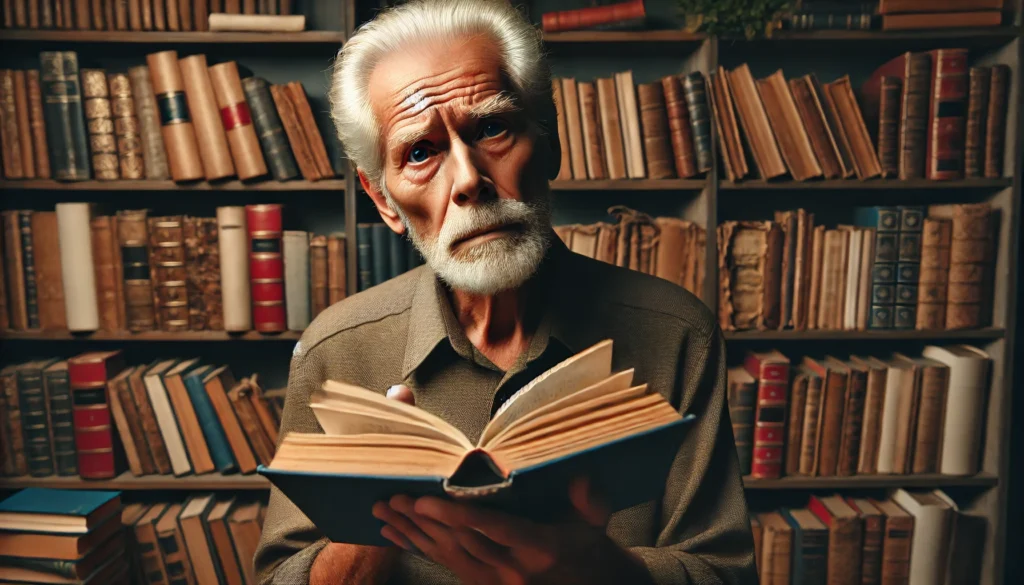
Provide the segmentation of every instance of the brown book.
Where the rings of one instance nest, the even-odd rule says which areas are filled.
[[[310,265],[311,297],[312,317],[315,318],[330,305],[329,296],[329,255],[327,237],[323,235],[316,235],[311,238],[309,251]]]
[[[814,213],[808,213],[803,209],[797,209],[797,245],[795,256],[793,312],[793,325],[795,330],[805,330],[810,327],[809,322],[813,263]]]
[[[990,323],[992,306],[992,283],[995,247],[994,240],[997,223],[992,206],[987,203],[972,204],[940,205],[929,206],[928,213],[930,217],[951,219],[952,238],[950,248],[945,324],[945,329],[958,329],[982,327]]]
[[[26,80],[29,110],[29,119],[33,157],[35,164],[35,178],[50,179],[51,173],[46,135],[46,131],[40,85],[40,70],[28,70],[26,74]]]
[[[598,226],[598,238],[596,248],[595,259],[614,265],[616,262],[616,258],[619,236],[618,226],[609,223],[601,222],[597,224]]]
[[[151,275],[147,217],[147,210],[122,210],[117,213],[117,235],[123,267],[126,326],[131,332],[150,331],[156,329],[155,298]]]
[[[921,261],[919,274],[916,322],[916,330],[940,330],[945,328],[946,316],[947,290],[950,265],[950,253],[952,241],[952,223],[950,219],[926,217],[923,222],[923,229],[921,239]]]
[[[266,175],[268,171],[244,93],[236,62],[230,61],[209,67],[209,74],[232,156],[239,179],[246,180]],[[200,21],[207,21],[204,13]]]
[[[163,381],[182,435],[194,473],[198,475],[211,472],[216,469],[200,425],[194,407],[184,383],[184,376],[197,365],[198,359],[191,359],[177,364],[163,376]]]
[[[587,180],[586,159],[582,127],[582,121],[579,102],[577,81],[573,78],[562,78],[561,80],[569,148],[572,176],[576,180]]]
[[[599,78],[595,81],[597,94],[603,152],[605,156],[605,168],[609,179],[623,179],[627,177],[627,171],[620,113],[617,95],[615,78]],[[564,156],[569,157],[569,151],[564,149]],[[568,142],[564,148],[568,149]],[[569,164],[567,158],[565,164]]]
[[[665,99],[665,104],[669,133],[671,141],[676,173],[682,179],[697,175],[696,156],[685,95],[681,83],[676,75],[668,75],[661,79],[662,88]],[[612,79],[607,79],[610,89],[614,94],[614,83]],[[617,110],[615,113],[617,122]]]
[[[279,114],[293,152],[304,179],[312,181],[333,177],[334,173],[327,156],[325,147],[314,119],[304,90],[299,82],[291,82],[286,85],[274,85],[270,87],[272,97]]]
[[[822,176],[822,169],[815,155],[807,132],[802,122],[794,100],[781,69],[770,76],[757,81],[757,87],[764,105],[764,109],[778,142],[778,146],[784,160],[794,180],[801,181]]]
[[[884,525],[882,541],[881,568],[880,585],[909,585],[911,546],[914,528],[914,517],[890,499],[882,501],[871,499],[869,501],[884,515]]]
[[[74,25],[67,27],[79,30],[92,30],[92,26],[90,0],[74,0]],[[72,11],[68,10],[66,14],[69,21],[71,19]]]
[[[858,279],[858,297],[856,301],[856,330],[867,330],[872,296],[872,272],[874,265],[876,234],[875,228],[857,228],[861,232],[861,242],[859,274]]]
[[[128,391],[128,384],[127,379],[134,369],[130,367],[122,371],[110,381],[107,390],[110,412],[118,432],[128,463],[129,469],[134,476],[139,476],[153,472],[151,458],[149,469],[144,469],[141,458],[142,453],[148,454],[143,442],[140,446],[139,441],[144,441],[144,437],[134,435],[128,421],[130,414],[126,410],[122,401],[123,397]]]
[[[755,416],[757,401],[757,381],[742,365],[728,368],[727,373],[727,404],[739,467],[739,471],[742,476],[750,476],[752,467]]]
[[[752,75],[748,66],[745,64],[729,72],[729,79],[739,118],[752,153],[761,179],[772,179],[786,174],[787,170]]]
[[[910,469],[910,473],[937,473],[939,466],[939,458],[942,439],[946,400],[949,382],[949,367],[940,362],[926,358],[916,358],[920,373],[920,395],[912,460]]]
[[[6,276],[4,268],[0,268],[0,331],[6,330],[10,328],[9,311],[7,300],[7,288],[5,280]],[[6,260],[3,254],[5,244],[2,236],[0,236],[0,261],[6,265]],[[0,424],[2,424],[4,414],[0,411]],[[0,223],[0,231],[3,231],[4,226]],[[0,400],[0,409],[2,409],[3,400]]]
[[[1004,160],[1004,151],[1007,129],[1006,121],[1007,113],[1010,70],[1009,66],[1004,64],[997,64],[992,67],[991,80],[986,118],[984,168],[984,177],[989,178],[998,178],[1002,176]]]
[[[977,66],[969,68],[969,85],[966,124],[964,176],[968,178],[984,177],[984,172],[987,119],[992,72],[991,67]]]
[[[228,442],[240,472],[244,474],[251,473],[256,470],[257,462],[245,434],[228,397],[228,391],[235,386],[236,382],[228,366],[222,366],[205,373],[203,381],[205,390],[208,396]]]
[[[153,462],[155,473],[168,474],[172,472],[169,455],[161,434],[153,408],[148,396],[143,377],[149,366],[136,368],[128,377],[128,383],[132,396],[135,410],[138,414],[140,427],[143,434]]]
[[[207,68],[206,55],[198,54],[182,58],[178,60],[184,90],[190,115],[195,128],[199,151],[202,158],[206,181],[210,181],[235,175],[235,167],[233,163],[213,86]],[[181,6],[190,5],[190,0],[177,0]]]
[[[170,584],[197,585],[182,534],[178,524],[178,517],[183,506],[177,502],[167,506],[155,524],[156,538]]]
[[[99,305],[100,329],[106,331],[117,331],[125,329],[125,305],[124,286],[120,249],[117,238],[116,217],[110,216],[94,216],[91,221],[92,248]]]
[[[167,509],[168,504],[156,503],[134,524],[134,537],[140,556],[140,562],[148,583],[155,585],[169,585],[167,571],[160,548],[156,530],[156,522]]]
[[[823,178],[828,179],[843,178],[847,175],[842,165],[837,143],[825,115],[824,107],[809,75],[799,78],[791,79],[789,83],[796,108],[807,134],[810,144],[822,170]]]
[[[665,99],[661,83],[638,84],[637,89],[643,140],[643,147],[648,175],[652,179],[664,179],[676,177],[674,158],[669,133],[669,127]]]
[[[845,405],[843,411],[839,457],[836,470],[836,476],[851,476],[856,473],[859,460],[867,386],[868,368],[853,360],[842,362],[833,358],[828,358],[829,364],[844,365],[848,372],[848,382]]]
[[[15,72],[11,70],[0,70],[0,142],[2,142],[2,151],[0,155],[3,165],[4,179],[18,179],[25,178],[25,170],[23,164],[17,113],[15,83]]]
[[[718,226],[719,272],[720,283],[719,304],[719,320],[723,330],[772,329],[778,327],[781,260],[783,239],[780,227],[773,222],[727,221]]]
[[[214,583],[220,583],[215,551],[209,537],[207,528],[204,523],[205,518],[215,503],[214,494],[209,493],[192,496],[183,506],[178,517],[179,528],[197,584]]]
[[[32,226],[37,295],[40,326],[43,330],[67,330],[67,323],[56,213],[37,211],[32,214]]]
[[[831,318],[833,313],[838,312],[838,300],[835,295],[839,294],[836,280],[838,272],[835,265],[841,262],[842,231],[838,230],[825,230],[824,226],[815,226],[815,238],[821,242],[815,241],[816,250],[815,265],[817,272],[812,275],[812,305],[815,309],[810,318],[814,329],[832,329]]]
[[[147,55],[147,63],[160,116],[163,141],[171,178],[176,181],[190,181],[204,178],[205,174],[196,135],[196,131],[185,94],[185,87],[176,51],[165,51]],[[163,0],[154,0],[154,16],[159,15],[159,19],[163,20],[163,13],[157,2],[163,5]],[[164,30],[164,26],[156,25],[157,30]]]
[[[597,251],[597,247],[599,230],[597,224],[583,225],[576,224],[569,227],[571,232],[567,246],[572,252],[591,258],[595,258]]]
[[[709,94],[720,142],[720,149],[729,179],[734,181],[743,179],[750,173],[743,147],[736,115],[729,77],[724,68],[720,66],[717,73],[712,74],[710,78],[711,90]]]
[[[170,173],[154,90],[151,80],[149,67],[145,65],[128,68],[128,73],[131,83],[134,108],[138,120],[144,170],[146,179],[155,180],[170,179]]]
[[[851,361],[867,371],[863,415],[863,421],[861,426],[860,445],[857,467],[857,474],[873,474],[877,472],[877,458],[878,454],[882,412],[886,388],[887,367],[885,363],[873,357],[866,357],[851,356]]]
[[[888,178],[898,177],[900,154],[899,144],[901,99],[903,90],[903,81],[900,77],[885,76],[881,77],[878,129],[877,150],[882,176]]]
[[[300,82],[292,81],[285,85],[289,99],[293,106],[307,141],[319,174],[321,178],[329,178],[336,176],[327,153],[325,144],[315,120],[304,88]]]
[[[113,0],[113,21],[108,21],[108,30],[128,30],[128,0]]]
[[[851,86],[849,76],[845,76],[825,86],[825,92],[826,100],[834,111],[840,130],[840,134],[844,136],[850,148],[854,165],[858,178],[862,180],[879,176],[881,172],[881,167],[856,99]]]
[[[273,449],[278,441],[278,424],[272,413],[269,405],[264,395],[261,387],[258,383],[257,377],[254,373],[250,378],[249,390],[248,397],[259,422]]]
[[[261,505],[258,501],[248,504],[236,506],[229,516],[228,527],[235,550],[239,559],[250,559],[254,557],[260,540],[261,529],[259,518]],[[241,562],[246,584],[253,585],[257,583],[254,572],[254,564],[250,562]]]
[[[180,18],[180,13],[179,2],[190,2],[190,0],[160,0],[166,3],[166,14],[165,18],[166,24],[166,29],[170,31],[178,31],[182,30]]]
[[[22,421],[22,411],[17,384],[17,370],[19,366],[9,365],[0,370],[0,391],[4,399],[4,409],[6,413],[6,436],[4,437],[5,452],[8,444],[11,452],[5,454],[5,475],[12,476],[23,476],[28,475],[28,465],[26,454],[25,436]]]
[[[205,523],[208,528],[211,543],[216,552],[216,556],[225,585],[244,585],[244,578],[232,543],[227,521],[235,504],[234,497],[226,500],[216,502],[210,509],[205,518]]]
[[[124,179],[141,179],[145,177],[145,166],[143,156],[143,148],[140,123],[135,111],[135,102],[132,95],[131,80],[126,73],[109,74],[108,78],[111,100],[111,104],[119,163],[120,177]]]
[[[820,429],[823,418],[823,413],[822,409],[824,388],[824,379],[807,366],[801,366],[798,370],[800,374],[807,377],[808,381],[801,434],[798,470],[799,475],[813,476],[817,474],[817,467]]]
[[[857,511],[847,504],[842,496],[835,495],[826,497],[812,496],[808,508],[813,513],[828,527],[827,572],[827,581],[829,585],[861,585],[862,545],[863,526]]]
[[[564,97],[562,93],[562,84],[560,78],[552,78],[552,91],[554,104],[556,109],[557,125],[557,129],[560,147],[560,161],[559,172],[555,179],[560,181],[573,179],[572,174],[570,148],[567,126]],[[597,83],[600,89],[600,81]]]
[[[818,448],[818,457],[815,467],[815,475],[826,477],[836,475],[842,438],[842,424],[846,401],[849,371],[843,364],[830,360],[819,361],[809,357],[804,357],[803,365],[822,378],[822,393],[817,444]]]
[[[9,314],[9,327],[16,331],[28,330],[29,326],[23,251],[22,246],[22,236],[19,221],[19,213],[15,210],[2,211],[3,223],[5,283],[7,287],[7,303]]]
[[[128,8],[128,28],[133,31],[138,31],[143,30],[143,4],[146,4],[146,10],[151,12],[152,8],[149,1],[137,0],[127,0]],[[150,30],[152,17],[149,13],[148,25],[144,30]]]
[[[961,12],[909,14],[894,14],[882,15],[881,30],[912,30],[981,27],[991,27],[1000,26],[1003,14],[999,11],[972,11],[970,12]]]
[[[861,572],[861,585],[880,585],[882,569],[882,551],[885,529],[885,515],[869,500],[865,498],[847,498],[847,503],[858,512],[863,525],[863,538]]]
[[[806,412],[807,395],[810,377],[805,371],[798,371],[793,380],[788,405],[789,410],[786,425],[786,446],[784,458],[784,472],[786,476],[793,476],[799,474],[802,434],[804,427],[804,416]]]
[[[878,14],[918,13],[951,12],[964,11],[974,9],[999,10],[1003,8],[1005,0],[880,0],[878,8]]]
[[[894,474],[905,474],[910,472],[915,442],[915,433],[917,426],[917,417],[921,384],[921,373],[917,361],[897,353],[893,357],[891,362],[909,373],[902,378],[903,383],[899,388],[896,421],[896,436],[892,469]]]
[[[793,211],[775,211],[775,222],[779,225],[783,235],[780,276],[780,316],[778,326],[779,330],[794,326],[793,311],[793,305],[795,282],[795,264],[797,244],[797,213]]]
[[[268,465],[272,458],[276,448],[264,431],[257,414],[249,397],[252,392],[252,383],[250,379],[242,379],[228,393],[232,406],[256,456],[262,465]]]
[[[793,546],[793,532],[792,528],[779,512],[757,514],[762,530],[761,556],[758,564],[760,568],[760,585],[790,585],[790,578],[791,557]]]
[[[220,10],[214,10],[211,4],[217,3],[217,0],[192,0],[193,25],[193,29],[197,31],[209,31],[209,15],[214,12],[223,12]]]
[[[579,82],[577,87],[583,139],[584,152],[588,179],[604,179],[607,175],[605,167],[602,133],[598,110],[598,103],[595,84],[591,82]]]
[[[220,276],[220,264],[217,219],[212,217],[184,217],[184,232],[185,260],[187,273],[186,290],[189,306],[189,329],[194,331],[203,330],[223,330],[223,315]]]
[[[326,238],[326,271],[327,303],[324,308],[345,299],[347,288],[346,255],[346,239],[344,234],[332,234]]]
[[[698,272],[696,241],[698,233],[702,233],[704,229],[690,221],[669,217],[658,217],[654,221],[658,231],[658,240],[654,255],[653,266],[653,274],[685,288],[697,296],[701,296],[701,291],[697,288]],[[601,235],[604,224],[595,224],[597,231],[595,239],[595,258],[599,257],[602,246]]]
[[[164,331],[187,331],[189,326],[187,286],[187,275],[185,260],[183,216],[148,217],[149,253],[150,272],[157,326]]]
[[[120,178],[116,139],[114,131],[113,117],[106,74],[102,69],[81,69],[81,80],[83,105],[88,133],[93,175],[96,180],[115,180]]]
[[[16,69],[13,73],[14,85],[14,96],[15,114],[18,136],[18,143],[21,150],[21,159],[23,178],[29,179],[36,177],[33,143],[33,136],[29,113],[30,109],[28,90],[25,71]]]
[[[754,551],[755,565],[759,576],[760,576],[762,563],[761,556],[763,548],[763,529],[759,519],[755,513],[750,513],[750,520],[751,530],[754,541]]]
[[[722,107],[725,101],[721,94],[721,84],[716,74],[711,72],[706,81],[706,94],[709,113],[714,123],[714,128],[718,138],[717,142],[726,180],[735,182],[740,179],[735,168],[734,155],[730,150],[731,145],[724,122],[726,114]]]

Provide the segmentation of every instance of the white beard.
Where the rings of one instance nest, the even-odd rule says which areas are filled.
[[[412,242],[436,275],[454,289],[480,295],[489,295],[521,286],[535,273],[547,250],[551,230],[550,205],[547,196],[531,202],[494,198],[485,203],[458,207],[447,215],[439,233],[435,238],[420,237],[412,227],[406,216],[385,189],[385,195],[405,226]],[[452,244],[471,232],[497,224],[519,224],[521,229],[475,245],[456,256],[452,254]]]

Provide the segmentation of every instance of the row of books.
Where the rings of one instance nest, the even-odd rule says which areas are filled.
[[[261,501],[245,501],[231,497],[218,498],[209,493],[194,495],[183,501],[123,504],[118,492],[27,488],[0,502],[0,580],[35,583],[66,583],[80,585],[110,585],[150,583],[256,584],[252,560],[258,545],[267,507]]]
[[[391,230],[385,223],[359,223],[357,227],[358,290],[362,291],[382,283],[424,263],[420,254],[408,239]]]
[[[70,50],[40,53],[41,70],[0,70],[0,138],[2,142],[3,174],[6,179],[54,178],[63,181],[137,179],[188,181],[229,179],[253,180],[270,176],[281,182],[301,176],[310,182],[335,175],[303,86],[298,81],[276,86],[259,77],[240,77],[238,64],[233,61],[207,66],[206,55],[198,54],[180,58],[175,50],[147,54],[147,65],[131,67],[126,74],[79,67],[78,55]]]
[[[66,0],[13,0],[4,3],[3,28],[14,28],[112,31],[116,30],[149,31],[209,31],[208,19],[211,14],[241,14],[290,15],[293,10],[293,0],[199,0],[135,0],[112,2],[90,2]]]
[[[985,538],[983,519],[961,512],[954,501],[942,490],[922,491],[899,489],[885,499],[833,496],[811,496],[805,508],[787,508],[751,515],[751,525],[754,536],[756,561],[760,585],[816,584],[858,585],[862,583],[913,584],[957,583],[978,583],[980,578],[981,544]]]
[[[653,217],[622,206],[608,210],[616,219],[615,223],[601,222],[585,225],[576,224],[555,226],[554,231],[571,251],[598,260],[664,278],[701,297],[704,284],[706,248],[706,234],[703,227],[690,221],[672,217]]]
[[[723,330],[765,329],[826,330],[902,329],[934,330],[974,328],[987,326],[991,321],[998,213],[989,203],[918,206],[883,206],[855,208],[853,225],[840,224],[832,230],[814,223],[814,214],[801,209],[775,212],[775,221],[727,221],[718,226],[719,274],[719,322]]]
[[[837,0],[802,0],[779,20],[778,24],[781,29],[798,30],[829,29],[866,30],[870,29],[895,30],[933,29],[999,26],[1002,20],[1003,0],[877,0],[873,2],[857,2]]]
[[[159,359],[148,365],[126,366],[121,350],[85,353],[66,359],[53,358],[6,366],[0,372],[0,436],[3,440],[2,465],[4,476],[79,476],[84,479],[106,479],[121,475],[126,465],[133,475],[229,473],[253,473],[258,464],[269,464],[275,451],[284,390],[263,392],[255,375],[236,380],[229,367],[205,364],[198,359]]]
[[[742,365],[728,369],[728,405],[742,473],[754,478],[777,478],[781,476],[835,476],[937,473],[962,477],[977,474],[991,359],[983,350],[967,345],[928,346],[918,358],[897,353],[884,359],[849,355],[848,359],[803,357],[799,366],[791,367],[791,360],[779,351],[748,352]]]

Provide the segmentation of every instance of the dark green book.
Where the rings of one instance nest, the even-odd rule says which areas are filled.
[[[391,240],[388,234],[392,233],[390,229],[386,224],[380,223],[376,223],[372,225],[371,234],[372,283],[374,286],[382,283],[391,278],[391,255],[390,248]]]
[[[73,181],[89,180],[90,176],[90,157],[79,76],[79,65],[77,53],[70,51],[48,51],[40,53],[41,73],[41,88],[47,145],[53,177],[58,180]]]
[[[357,224],[357,232],[356,236],[357,246],[358,274],[358,290],[363,291],[373,286],[373,267],[371,247],[371,228],[372,224]]]
[[[807,509],[792,509],[782,508],[780,513],[793,529],[791,576],[791,585],[827,585],[827,564],[828,530],[824,523]]]
[[[23,259],[23,266],[27,320],[27,325],[30,330],[40,328],[38,304],[38,293],[32,230],[32,210],[18,210],[18,223],[21,236],[21,243]]]
[[[43,377],[43,371],[57,360],[51,359],[26,363],[19,367],[15,374],[20,406],[25,452],[29,475],[36,477],[52,476],[55,472],[54,458],[51,441],[48,411],[48,402]]]
[[[394,278],[406,272],[409,268],[407,247],[409,244],[402,235],[388,229],[389,236],[389,254],[390,258],[389,273],[389,278]]]
[[[686,75],[683,80],[683,86],[695,148],[697,168],[698,172],[706,172],[711,169],[713,154],[711,144],[711,117],[707,98],[706,83],[703,73],[697,71]]]
[[[894,318],[897,280],[897,263],[899,254],[900,208],[888,206],[855,208],[855,225],[875,229],[875,248],[872,269],[871,299],[868,318],[868,329],[892,329],[895,322]]]
[[[43,373],[43,377],[49,404],[50,428],[52,433],[54,461],[57,475],[64,476],[74,476],[78,474],[74,429],[73,425],[72,402],[67,361],[60,361],[49,366]]]

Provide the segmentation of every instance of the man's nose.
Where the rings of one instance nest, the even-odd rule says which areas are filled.
[[[495,193],[493,186],[481,173],[471,149],[463,141],[455,141],[452,145],[449,161],[453,166],[454,173],[451,196],[453,202],[458,206],[474,204],[483,199],[493,197]]]

